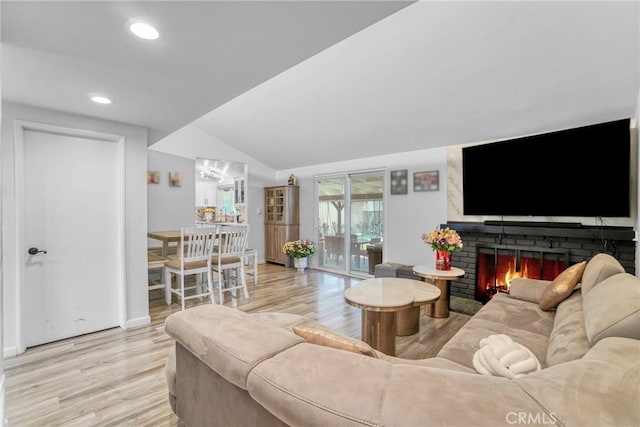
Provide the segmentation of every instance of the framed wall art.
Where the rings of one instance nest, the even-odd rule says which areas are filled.
[[[174,187],[181,187],[182,181],[182,176],[181,172],[169,172],[169,186]]]
[[[395,195],[408,194],[408,172],[405,168],[405,170],[398,170],[390,171],[390,194]]]
[[[421,172],[414,172],[413,182],[414,184],[414,192],[433,191],[439,191],[439,171],[423,171]]]
[[[159,184],[160,182],[160,172],[158,171],[152,170],[148,170],[147,175],[147,183],[150,184]]]

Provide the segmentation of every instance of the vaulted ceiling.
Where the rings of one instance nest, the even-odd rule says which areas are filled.
[[[195,126],[276,170],[383,154],[533,134],[635,116],[639,92],[640,34],[638,1],[468,1],[423,1],[418,3],[393,1],[276,1],[24,2],[2,1],[2,99],[146,126],[162,137],[185,126]],[[162,36],[155,44],[135,39],[123,29],[130,18],[142,18],[159,26]],[[117,101],[110,106],[91,105],[86,96],[93,92],[107,93]]]

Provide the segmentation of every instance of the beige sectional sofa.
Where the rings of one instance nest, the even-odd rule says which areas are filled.
[[[587,262],[580,285],[552,311],[542,311],[537,303],[549,282],[523,279],[513,282],[511,294],[498,294],[462,327],[433,359],[407,360],[376,353],[376,357],[309,343],[291,329],[309,319],[282,313],[249,314],[223,306],[203,305],[171,315],[166,322],[166,332],[176,340],[175,352],[167,361],[167,377],[172,408],[187,426],[352,426],[419,426],[442,425],[460,426],[535,425],[592,426],[640,426],[640,279],[627,273],[613,257],[600,253]],[[481,374],[474,368],[473,357],[478,350],[480,340],[494,334],[504,334],[531,351],[541,364],[541,369],[516,378]]]

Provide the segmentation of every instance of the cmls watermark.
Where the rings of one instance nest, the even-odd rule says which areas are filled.
[[[506,415],[506,420],[508,424],[556,424],[557,420],[554,412],[548,413],[540,412],[535,413],[529,412],[508,412]]]

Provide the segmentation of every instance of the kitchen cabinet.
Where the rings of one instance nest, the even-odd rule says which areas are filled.
[[[196,181],[196,207],[211,206],[217,206],[217,184],[209,181]]]

